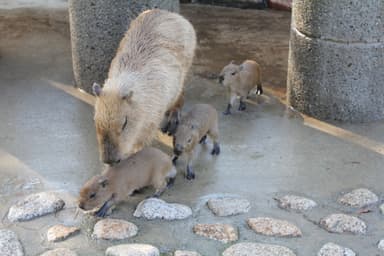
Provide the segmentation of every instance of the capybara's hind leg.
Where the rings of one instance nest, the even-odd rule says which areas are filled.
[[[262,85],[261,83],[257,85],[257,89],[256,94],[261,95],[263,94],[263,90]]]
[[[212,155],[219,155],[220,153],[220,147],[218,139],[218,128],[216,123],[215,125],[208,133],[211,138],[213,141],[213,148],[211,152]]]
[[[167,188],[171,187],[174,183],[176,178],[177,172],[176,168],[173,165],[171,169],[169,172],[166,177],[167,179],[167,185],[166,183]]]
[[[155,190],[155,193],[151,196],[156,198],[160,197],[161,194],[166,190],[167,186],[167,182],[164,178],[164,180],[158,184],[155,185],[156,192]]]

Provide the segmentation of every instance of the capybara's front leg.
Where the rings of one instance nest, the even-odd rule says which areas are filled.
[[[246,105],[244,101],[244,97],[240,97],[240,102],[238,110],[241,111],[247,110],[246,109]]]
[[[213,141],[213,148],[211,152],[212,155],[219,155],[220,153],[220,147],[218,139],[219,139],[219,135],[218,126],[217,122],[215,123],[214,123],[208,132],[208,134]]]
[[[194,171],[191,167],[189,163],[188,162],[186,169],[186,178],[189,180],[195,179],[195,175]]]
[[[113,198],[109,200],[104,203],[103,206],[94,214],[98,217],[100,217],[104,218],[107,214],[109,209],[114,205],[114,201]]]
[[[230,100],[225,111],[223,113],[224,115],[228,115],[231,114],[231,109],[234,104],[235,101],[237,96],[236,95],[235,93],[231,92],[230,95]]]
[[[206,143],[207,135],[205,135],[200,139],[199,144],[205,144]]]

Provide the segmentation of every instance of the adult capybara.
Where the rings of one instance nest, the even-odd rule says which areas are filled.
[[[109,73],[103,87],[97,84],[92,85],[96,98],[94,118],[99,146],[100,157],[104,163],[112,165],[138,151],[153,140],[161,122],[167,111],[175,111],[175,105],[179,104],[183,90],[184,80],[193,60],[196,43],[195,31],[190,23],[184,18],[178,14],[156,9],[143,12],[133,21],[121,42],[114,58],[111,63]]]
[[[194,179],[195,175],[193,170],[190,165],[190,164],[195,146],[199,143],[201,144],[206,142],[207,134],[213,141],[213,148],[211,152],[212,155],[218,155],[220,152],[218,122],[218,115],[215,108],[208,104],[195,104],[188,112],[183,115],[174,135],[173,142],[175,156],[173,160],[175,162],[180,155],[187,160],[186,173],[186,179]]]
[[[261,70],[260,66],[256,61],[250,60],[246,60],[240,65],[236,65],[233,61],[223,68],[219,76],[219,81],[223,86],[228,87],[230,95],[229,102],[226,109],[224,113],[226,115],[230,114],[231,107],[232,107],[237,96],[240,96],[240,101],[239,110],[242,111],[246,109],[245,103],[243,100],[248,97],[248,96],[253,89],[256,88],[256,94],[262,94],[263,92],[261,80]]]
[[[153,196],[157,197],[161,195],[164,190],[172,183],[177,173],[176,169],[173,165],[170,157],[160,150],[152,147],[145,147],[144,149],[134,154],[128,158],[113,166],[107,166],[103,173],[95,176],[85,183],[80,192],[79,201],[79,208],[86,210],[91,210],[95,208],[99,208],[95,215],[100,217],[104,217],[108,210],[114,205],[124,200],[135,191],[147,186],[152,186],[156,189]]]

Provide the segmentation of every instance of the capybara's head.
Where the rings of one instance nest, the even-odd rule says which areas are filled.
[[[226,87],[237,82],[239,73],[240,69],[241,71],[241,66],[234,64],[234,62],[232,60],[230,63],[223,68],[219,75],[219,83],[224,86]]]
[[[134,105],[135,105],[133,92],[128,90],[124,91],[125,86],[104,86],[103,88],[99,85],[95,83],[93,86],[93,91],[96,98],[94,119],[95,123],[100,156],[101,160],[106,164],[113,165],[128,157],[133,151],[133,141],[136,137],[137,129],[137,114],[134,110]]]
[[[173,139],[173,143],[174,151],[175,155],[179,155],[183,153],[184,152],[191,152],[198,141],[198,134],[199,136],[198,128],[194,125],[189,125],[183,124],[178,126],[175,134]]]
[[[92,178],[88,181],[85,184],[80,191],[78,202],[78,207],[86,211],[102,207],[107,201],[111,200],[113,196],[113,192],[110,188],[110,186],[108,178],[102,175],[97,175]]]

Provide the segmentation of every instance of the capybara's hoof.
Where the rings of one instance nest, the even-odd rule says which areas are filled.
[[[205,135],[200,139],[199,144],[205,144],[206,143],[207,135]]]
[[[211,152],[212,155],[219,155],[220,153],[220,146],[218,144],[214,144],[214,146]]]
[[[186,179],[188,180],[192,180],[195,179],[195,174],[193,173],[189,173],[186,175]]]
[[[240,102],[239,108],[238,109],[239,111],[243,111],[246,110],[246,104],[244,102]]]

